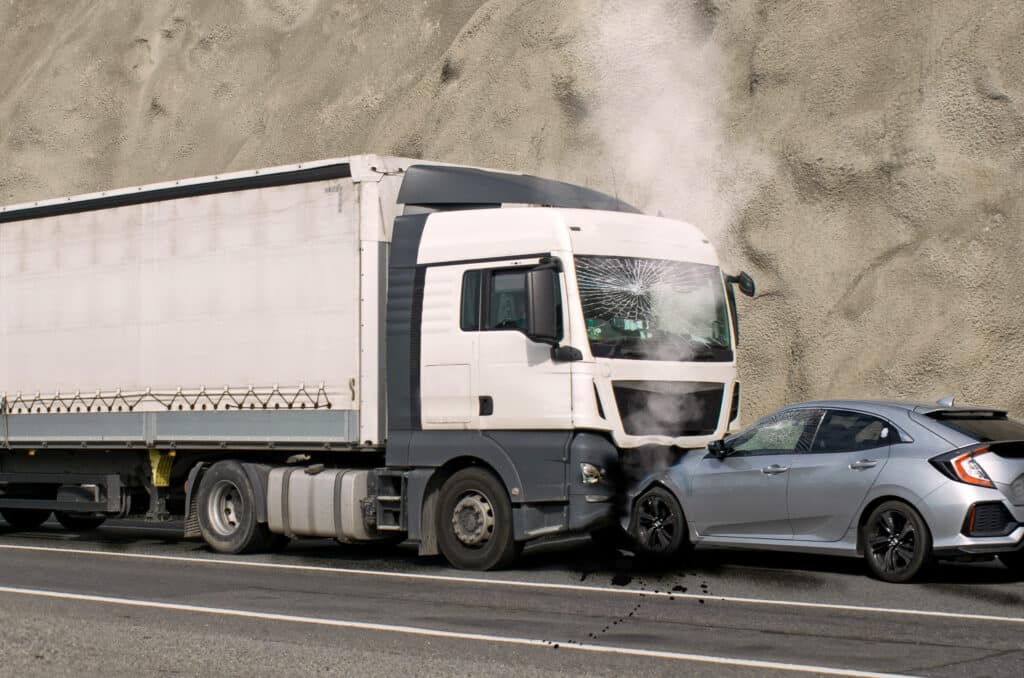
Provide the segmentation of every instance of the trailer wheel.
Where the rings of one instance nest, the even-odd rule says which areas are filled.
[[[77,531],[88,531],[96,529],[105,522],[106,518],[105,516],[88,513],[80,513],[58,511],[54,513],[56,519],[61,525],[70,530]]]
[[[31,509],[5,508],[0,510],[0,516],[12,527],[19,529],[31,529],[39,527],[50,517],[51,511],[43,509]]]
[[[197,505],[200,530],[205,541],[215,551],[232,554],[251,553],[266,550],[273,542],[273,535],[266,524],[257,522],[256,504],[257,498],[253,487],[240,463],[233,461],[221,461],[209,468],[204,475],[200,486]]]
[[[492,473],[479,468],[466,468],[455,473],[442,486],[440,492],[437,529],[439,550],[452,566],[462,569],[488,570],[506,567],[516,558],[519,550],[513,538],[511,504],[504,487]]]

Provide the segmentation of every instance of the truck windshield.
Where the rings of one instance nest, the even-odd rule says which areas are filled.
[[[689,262],[617,256],[579,256],[575,258],[578,284],[591,350],[595,357],[674,361],[731,361],[733,357],[730,320],[720,268],[714,266]]]

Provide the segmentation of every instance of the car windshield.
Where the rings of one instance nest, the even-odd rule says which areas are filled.
[[[690,361],[731,361],[733,357],[730,321],[720,269],[715,266],[689,262],[617,256],[581,256],[576,256],[576,272],[588,337],[593,355],[599,357],[651,360]]]
[[[1024,424],[999,415],[992,416],[966,415],[959,415],[951,413],[937,413],[930,416],[946,426],[966,435],[979,442],[987,442],[1024,440]]]

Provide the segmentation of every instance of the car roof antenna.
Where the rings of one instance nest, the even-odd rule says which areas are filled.
[[[937,404],[943,407],[951,408],[954,406],[955,396],[952,395],[941,399],[937,401]]]

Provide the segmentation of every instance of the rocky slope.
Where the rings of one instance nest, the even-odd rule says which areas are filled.
[[[0,200],[3,204],[166,179],[375,151],[528,171],[593,185],[658,212],[698,222],[712,234],[732,267],[749,269],[759,279],[760,298],[743,303],[743,374],[748,418],[795,399],[839,396],[930,398],[951,394],[1024,412],[1024,229],[1024,2],[927,0],[914,3],[739,0],[160,0],[0,0]]]

